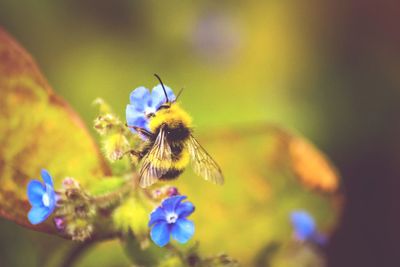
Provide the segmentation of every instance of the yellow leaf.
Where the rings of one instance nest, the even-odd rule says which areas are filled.
[[[302,137],[294,137],[289,139],[289,155],[292,168],[299,180],[307,187],[314,189],[318,189],[327,192],[334,192],[337,190],[339,183],[339,178],[336,170],[323,153]]]
[[[80,118],[62,98],[56,95],[40,72],[32,57],[10,36],[0,27],[0,185],[0,216],[4,217],[17,223],[33,229],[49,232],[55,231],[50,219],[34,228],[27,220],[26,215],[30,207],[26,195],[26,188],[28,181],[32,178],[39,178],[40,169],[44,168],[48,170],[53,177],[56,190],[61,184],[62,179],[68,176],[73,177],[84,186],[93,182],[109,174],[109,169],[100,153],[98,148]]]

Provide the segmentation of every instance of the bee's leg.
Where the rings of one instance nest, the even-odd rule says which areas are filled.
[[[136,157],[139,162],[144,156],[144,153],[142,151],[130,150],[128,151],[126,151],[125,154],[129,154],[133,157]]]
[[[131,128],[135,130],[135,131],[149,139],[152,139],[153,137],[153,133],[152,133],[147,130],[146,129],[134,126],[129,126],[127,125],[128,128]]]

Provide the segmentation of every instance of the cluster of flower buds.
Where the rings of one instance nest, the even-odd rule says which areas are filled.
[[[72,238],[74,240],[83,241],[89,238],[93,231],[93,222],[96,215],[96,208],[91,199],[81,188],[78,182],[70,177],[63,180],[63,190],[59,193],[58,207],[55,213],[54,222],[56,228]]]
[[[187,266],[191,266],[196,267],[194,266],[211,267],[236,267],[240,266],[237,260],[224,253],[222,253],[208,257],[201,257],[199,254],[199,243],[197,243],[187,251],[184,257],[183,257]]]
[[[120,122],[113,114],[109,113],[108,114],[100,115],[94,120],[94,127],[100,135],[104,135],[108,133],[114,129],[116,125],[120,124]]]
[[[209,258],[205,259],[202,266],[208,266],[219,267],[217,266],[224,267],[236,267],[240,266],[237,260],[233,259],[233,258],[226,254],[217,254],[219,255]]]
[[[172,186],[166,185],[167,186],[163,186],[152,191],[151,194],[152,198],[157,201],[160,201],[166,198],[174,196],[179,195],[179,192],[177,188]]]
[[[106,157],[112,162],[119,160],[130,150],[130,146],[127,137],[128,130],[118,117],[114,114],[108,104],[104,100],[100,99],[96,99],[93,103],[99,106],[99,113],[98,117],[94,121],[94,129],[102,136],[103,150]]]

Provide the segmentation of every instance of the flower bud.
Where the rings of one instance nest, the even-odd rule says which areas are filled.
[[[174,196],[179,195],[179,192],[177,188],[175,187],[169,187],[167,193],[168,191],[168,196]]]
[[[121,159],[124,155],[130,148],[129,149],[129,144],[126,138],[123,134],[119,133],[117,133],[109,136],[104,140],[103,145],[104,151],[107,158],[111,161],[115,161]]]
[[[54,223],[57,229],[57,230],[61,231],[65,229],[65,220],[61,217],[55,217],[53,220]]]
[[[172,186],[169,186],[167,185],[154,190],[153,192],[152,190],[152,196],[154,199],[159,201],[165,198],[178,195],[180,194],[177,188]]]
[[[101,98],[97,98],[93,101],[93,105],[98,106],[99,110],[99,113],[102,115],[113,112],[112,111],[111,108],[108,103],[107,103]]]
[[[121,125],[121,123],[118,118],[117,118],[112,114],[106,114],[104,115],[98,116],[94,121],[94,128],[100,135],[104,135],[108,134],[113,130],[117,128],[117,126]]]

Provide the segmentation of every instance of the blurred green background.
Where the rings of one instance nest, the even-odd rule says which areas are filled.
[[[93,1],[89,0],[49,1],[14,1],[0,0],[0,24],[31,53],[56,92],[67,100],[90,126],[97,110],[90,104],[97,97],[105,98],[123,119],[130,91],[140,85],[152,88],[156,83],[152,73],[158,73],[168,85],[176,91],[183,87],[182,104],[193,117],[199,135],[221,128],[246,126],[264,122],[275,122],[302,133],[328,154],[341,172],[347,199],[342,223],[327,249],[329,266],[396,266],[396,245],[400,238],[400,209],[398,203],[399,169],[396,163],[400,157],[399,136],[399,98],[400,42],[398,26],[400,22],[399,5],[356,0],[348,1],[201,1],[193,2],[171,1]],[[25,262],[35,262],[43,245],[37,247],[36,240],[42,234],[36,234],[0,219],[0,264],[6,262],[15,266],[26,266]],[[103,251],[116,250],[102,260],[105,266],[123,266],[129,263],[119,246],[110,241],[96,247],[96,258]],[[56,237],[47,237],[42,244],[58,242]],[[90,260],[90,254],[82,260]]]

